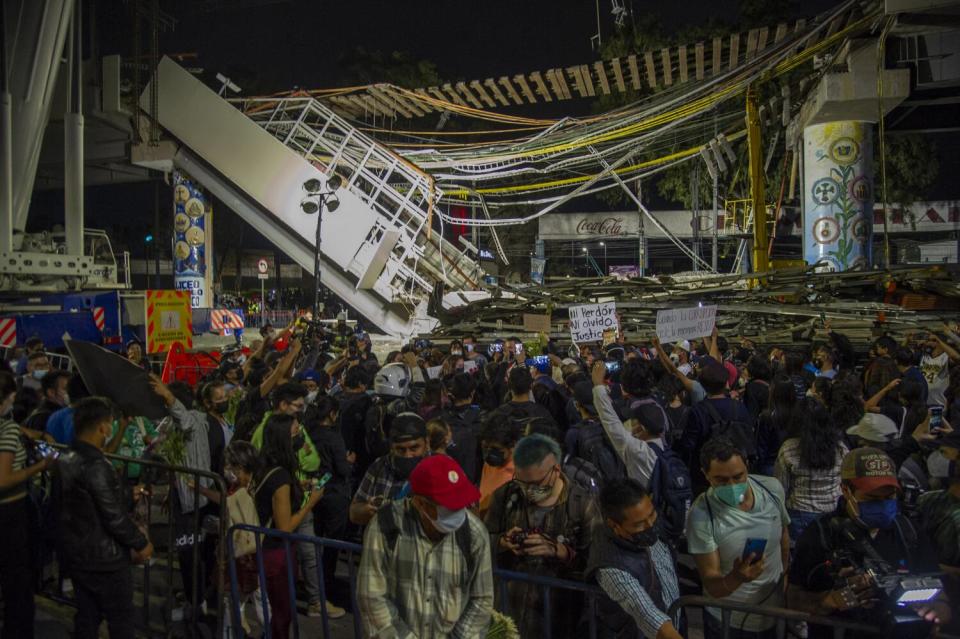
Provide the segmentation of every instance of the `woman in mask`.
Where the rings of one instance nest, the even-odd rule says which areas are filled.
[[[264,427],[259,470],[254,476],[254,502],[261,525],[286,533],[293,533],[303,520],[319,502],[324,493],[323,489],[312,490],[305,499],[297,477],[299,466],[293,443],[300,433],[299,424],[293,416],[275,413],[267,421]],[[292,594],[288,587],[288,569],[287,556],[282,539],[267,536],[263,541],[263,558],[266,580],[266,587],[272,613],[271,623],[272,637],[288,637],[291,622],[290,599]]]
[[[0,591],[4,605],[4,636],[32,639],[34,635],[34,567],[31,563],[35,553],[31,545],[36,537],[30,533],[27,493],[27,481],[47,469],[53,458],[42,455],[36,462],[29,464],[23,436],[27,434],[31,440],[40,433],[24,431],[10,418],[17,390],[16,380],[11,373],[0,371]],[[53,442],[52,436],[46,435],[49,444]]]

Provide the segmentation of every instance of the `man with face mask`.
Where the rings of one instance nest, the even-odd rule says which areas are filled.
[[[649,492],[640,482],[631,478],[608,483],[600,494],[600,506],[605,525],[599,529],[591,548],[586,574],[587,579],[594,581],[604,590],[605,596],[599,600],[598,620],[601,626],[612,636],[624,639],[654,638],[661,639],[678,639],[682,636],[679,615],[672,618],[665,613],[680,594],[675,559],[669,546],[661,540],[658,531],[658,515]]]
[[[954,602],[960,594],[960,433],[952,431],[938,439],[939,448],[930,454],[927,459],[928,473],[932,481],[938,481],[943,489],[928,492],[920,496],[918,504],[918,511],[924,532],[933,540],[937,549],[939,568],[946,574],[948,594]]]
[[[69,405],[70,399],[67,388],[72,375],[66,371],[58,371],[47,373],[41,381],[41,388],[42,400],[40,404],[26,419],[24,426],[42,432],[46,431],[47,423],[52,414]]]
[[[96,637],[103,617],[107,620],[111,637],[133,637],[135,616],[131,562],[142,563],[152,555],[153,547],[130,517],[117,473],[102,452],[112,432],[112,408],[106,399],[93,397],[84,399],[76,404],[74,416],[76,438],[70,450],[59,458],[54,470],[54,502],[57,506],[52,512],[59,513],[59,556],[67,565],[75,588],[78,607],[74,623],[76,637]]]
[[[884,622],[884,613],[892,605],[886,595],[875,588],[874,582],[864,571],[866,560],[878,559],[896,570],[915,575],[938,572],[932,543],[923,530],[915,527],[899,509],[898,492],[900,488],[893,459],[877,448],[864,447],[852,450],[844,457],[841,468],[841,487],[843,498],[836,511],[817,520],[806,529],[797,541],[790,577],[789,607],[822,615],[837,615],[876,626]],[[915,623],[950,621],[950,607],[942,593],[935,601],[913,606],[918,616]],[[830,628],[809,626],[810,638],[833,636]],[[921,636],[905,629],[913,623],[905,625],[895,636]],[[852,567],[844,569],[837,564],[840,556]]]
[[[579,579],[584,569],[594,527],[600,519],[594,498],[565,476],[561,468],[562,454],[558,443],[545,435],[535,434],[523,438],[516,445],[513,452],[515,472],[513,481],[498,489],[494,494],[484,520],[491,537],[491,545],[499,568],[564,579]],[[544,624],[542,590],[539,586],[518,582],[508,584],[509,609],[522,637],[536,636]],[[553,591],[552,609],[554,613],[552,621],[553,637],[576,637],[577,622],[581,608],[581,599],[570,591]]]
[[[484,637],[487,633],[494,599],[489,538],[483,524],[467,507],[479,500],[479,493],[454,460],[444,454],[424,458],[409,476],[412,497],[391,503],[382,508],[366,529],[359,571],[357,600],[364,636],[386,639],[439,639],[449,637]]]
[[[350,521],[357,525],[366,525],[384,504],[404,497],[409,490],[409,482],[410,474],[423,458],[429,455],[426,422],[416,413],[407,412],[397,415],[393,420],[390,431],[390,452],[374,461],[367,470],[353,498],[350,508]]]
[[[763,606],[784,607],[784,578],[789,555],[789,517],[786,510],[784,489],[776,479],[758,475],[749,475],[744,454],[727,439],[715,437],[704,443],[700,453],[701,468],[710,488],[698,497],[690,508],[687,521],[688,549],[695,559],[705,595],[727,602]],[[732,639],[765,639],[775,637],[774,618],[735,612],[731,616],[730,635]],[[723,637],[720,610],[707,608],[704,615],[705,637],[711,639]]]

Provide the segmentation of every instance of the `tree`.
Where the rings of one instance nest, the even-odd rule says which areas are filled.
[[[886,197],[890,204],[894,204],[907,211],[912,226],[915,226],[915,216],[908,210],[912,204],[927,197],[927,193],[938,177],[939,167],[936,144],[930,137],[921,135],[898,135],[887,137],[884,141],[886,160],[887,188]],[[874,168],[875,200],[879,202],[883,198],[880,159],[880,146],[877,142],[874,146]]]

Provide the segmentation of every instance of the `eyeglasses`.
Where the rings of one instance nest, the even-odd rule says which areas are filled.
[[[516,473],[513,478],[513,481],[523,487],[537,487],[546,485],[547,480],[559,469],[555,466],[540,479],[530,482],[523,481],[518,478]]]

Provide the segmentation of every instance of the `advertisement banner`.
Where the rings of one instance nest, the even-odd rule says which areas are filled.
[[[192,308],[207,308],[212,307],[207,275],[208,269],[212,269],[212,263],[208,263],[208,258],[212,261],[212,252],[207,251],[209,226],[211,208],[209,201],[199,185],[188,175],[180,171],[173,172],[174,195],[174,235],[173,260],[175,288],[189,293]]]
[[[639,265],[616,265],[608,267],[609,275],[613,276],[620,280],[626,280],[641,277]]]
[[[548,214],[539,218],[539,238],[545,240],[582,240],[586,241],[598,239],[638,238],[640,233],[640,220],[639,213],[631,212],[619,212],[615,213],[588,213]]]
[[[607,302],[603,303],[569,307],[569,322],[572,341],[577,344],[602,340],[604,336],[604,331],[610,329],[617,331],[619,327],[615,302]]]
[[[546,258],[530,257],[531,271],[531,281],[542,285],[544,282],[544,277]]]

